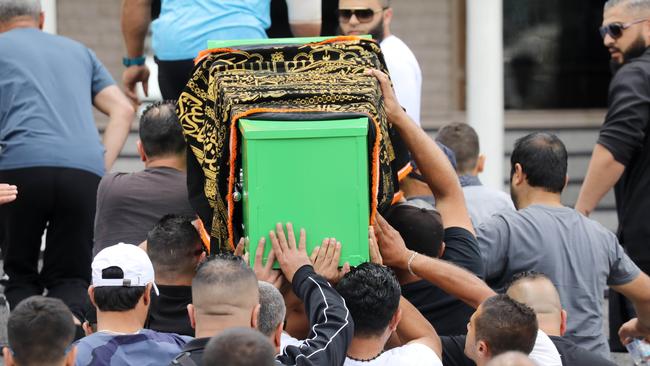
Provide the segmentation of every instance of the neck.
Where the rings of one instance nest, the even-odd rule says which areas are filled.
[[[347,352],[347,356],[359,360],[365,360],[372,359],[378,356],[384,349],[386,341],[383,337],[365,337],[363,338],[355,336],[352,340],[348,348]]]
[[[248,318],[244,321],[241,316],[230,315],[224,316],[204,316],[196,319],[195,334],[196,338],[212,337],[219,334],[227,329],[239,327],[247,328],[251,328],[250,319],[250,313]]]
[[[145,161],[145,168],[168,167],[173,168],[177,170],[185,172],[186,170],[186,161],[184,156],[165,156],[161,157],[157,157],[149,158]]]
[[[561,336],[560,326],[561,325],[557,324],[556,316],[541,314],[538,313],[537,316],[539,330],[541,330],[549,336]]]
[[[557,193],[548,192],[540,189],[531,188],[520,197],[517,197],[517,209],[523,209],[531,205],[536,204],[549,206],[556,207],[564,207],[561,201],[561,195]]]
[[[170,286],[191,286],[192,281],[193,277],[192,275],[185,275],[181,274],[167,275],[156,274],[156,281],[155,281],[157,285]]]
[[[403,179],[400,183],[400,187],[407,199],[408,198],[422,196],[433,196],[432,192],[426,183],[421,182],[411,177]]]
[[[16,17],[12,19],[5,23],[0,23],[0,33],[9,31],[16,28],[39,28],[38,22],[36,22],[33,18],[26,16],[19,16],[21,17]]]
[[[137,310],[131,310],[123,312],[114,312],[110,311],[106,312],[98,310],[97,313],[97,327],[98,331],[107,331],[111,332],[132,334],[142,329],[144,325],[142,318],[138,313]]]

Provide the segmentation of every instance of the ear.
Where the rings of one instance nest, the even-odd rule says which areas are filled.
[[[384,9],[383,19],[384,25],[384,29],[389,29],[393,14],[393,9],[389,7],[385,11]]]
[[[566,189],[567,186],[569,182],[569,178],[568,173],[565,177],[565,180],[563,190]]]
[[[262,305],[258,304],[253,308],[253,310],[251,314],[251,327],[255,329],[258,329],[258,326],[259,314],[261,306]]]
[[[484,168],[486,157],[484,154],[479,154],[476,165],[473,171],[473,175],[478,175],[478,174],[483,172],[484,170]]]
[[[401,320],[402,314],[402,310],[399,306],[397,310],[391,319],[388,327],[391,333],[395,331],[396,330],[398,325]]]
[[[9,348],[7,347],[3,347],[2,351],[4,360],[4,364],[8,366],[12,366],[15,365],[15,360],[14,362],[13,356]]]
[[[74,366],[75,364],[77,351],[77,347],[76,346],[72,346],[65,358],[65,366]]]
[[[513,176],[512,176],[511,180],[514,185],[520,185],[524,182],[525,178],[525,174],[523,172],[523,168],[520,163],[515,163]]]
[[[440,246],[438,256],[437,258],[441,258],[443,255],[446,248],[446,246],[445,242],[442,242]]]
[[[274,346],[276,347],[276,353],[280,353],[281,342],[281,338],[284,326],[283,322],[280,322],[280,323],[276,329],[275,329],[273,337]]]
[[[151,293],[153,285],[150,282],[146,287],[143,295],[142,298],[145,306],[147,306],[150,304],[151,298]]]
[[[89,286],[88,289],[88,295],[92,305],[95,307],[97,307],[96,302],[95,304],[94,293],[94,288],[93,286]]]
[[[39,29],[43,31],[45,19],[45,15],[44,12],[40,12],[39,19]]]
[[[560,336],[564,336],[565,332],[566,334],[567,322],[567,313],[563,308],[561,311]]]
[[[187,305],[188,316],[190,320],[191,327],[196,330],[196,326],[195,309],[192,303]]]
[[[88,321],[84,321],[81,325],[85,335],[88,336],[92,334],[93,334],[93,332],[92,327]]]
[[[136,145],[137,145],[137,149],[140,156],[142,162],[146,162],[147,161],[147,157],[145,153],[144,148],[142,144],[141,140],[137,140]]]
[[[491,351],[490,350],[488,345],[485,341],[481,340],[477,343],[476,351],[477,349],[477,356],[482,359],[487,360],[490,358]]]

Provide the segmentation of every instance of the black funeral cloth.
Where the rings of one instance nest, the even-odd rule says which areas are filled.
[[[191,202],[210,232],[212,249],[216,251],[233,250],[233,244],[242,234],[242,213],[241,202],[235,202],[232,194],[236,191],[240,159],[239,152],[241,137],[236,124],[241,117],[251,118],[260,113],[283,113],[283,121],[289,115],[300,114],[299,120],[314,114],[321,120],[323,113],[331,113],[334,120],[339,114],[369,116],[369,132],[368,137],[371,216],[389,206],[397,189],[397,172],[408,160],[408,152],[394,150],[390,137],[396,135],[389,127],[383,108],[383,101],[377,80],[363,72],[370,67],[387,72],[381,51],[376,42],[355,37],[339,37],[323,42],[300,45],[249,46],[238,49],[214,49],[202,55],[198,60],[192,76],[178,101],[177,111],[188,145],[188,188]]]

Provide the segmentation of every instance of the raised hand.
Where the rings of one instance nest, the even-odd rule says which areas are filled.
[[[312,265],[306,251],[306,234],[304,229],[300,229],[300,235],[298,245],[296,243],[293,227],[291,223],[286,223],[287,235],[285,236],[283,225],[277,222],[275,231],[270,231],[269,234],[274,253],[286,278],[290,283],[298,269],[305,265]]]
[[[339,269],[338,263],[339,264],[341,252],[341,243],[334,238],[325,238],[320,247],[317,247],[312,251],[311,260],[313,264],[315,272],[319,274],[332,284],[336,284],[350,270],[350,266],[347,262]]]
[[[405,269],[408,267],[408,260],[412,253],[407,248],[401,236],[381,215],[377,213],[377,218],[374,226],[374,230],[382,259],[384,264],[393,267]]]

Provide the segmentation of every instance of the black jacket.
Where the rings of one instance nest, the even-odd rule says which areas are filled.
[[[307,339],[299,346],[287,346],[281,355],[277,356],[276,365],[333,365],[343,365],[348,347],[353,337],[353,321],[343,299],[330,285],[325,279],[315,273],[311,265],[305,265],[295,273],[292,284],[295,294],[304,302],[309,321],[311,331]],[[192,366],[202,365],[203,351],[210,338],[198,338],[184,345],[182,353],[177,356],[171,365]]]

